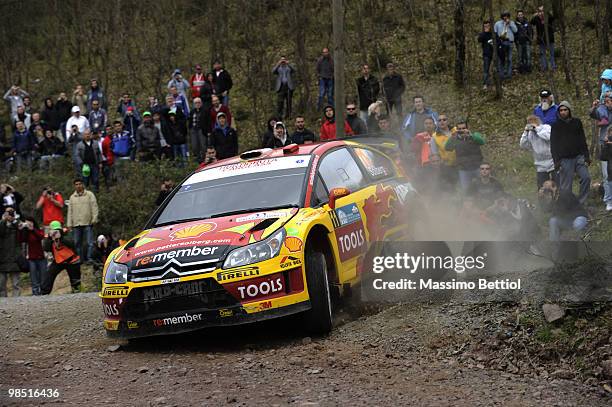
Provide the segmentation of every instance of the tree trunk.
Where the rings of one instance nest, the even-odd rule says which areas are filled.
[[[446,46],[444,36],[445,32],[443,27],[440,6],[438,1],[433,1],[433,12],[436,22],[436,26],[438,37],[439,43],[439,47],[438,54],[443,54]]]
[[[612,19],[612,0],[606,0],[606,4],[605,15],[601,22],[601,46],[602,54],[606,55],[610,55],[609,31],[609,26]]]
[[[557,2],[554,2],[555,8],[555,13],[557,16],[559,23],[561,42],[563,57],[563,64],[566,82],[569,84],[574,84],[575,88],[576,98],[580,98],[580,92],[579,87],[575,79],[574,73],[572,69],[570,52],[568,48],[568,45],[565,16],[565,0],[561,0]]]
[[[297,111],[304,113],[312,105],[310,102],[311,83],[310,78],[310,62],[308,59],[306,45],[306,27],[308,27],[310,18],[309,13],[303,13],[303,4],[296,2],[291,2],[290,5],[292,24],[294,28],[294,34],[297,63],[297,75],[300,88],[299,99],[297,105]]]
[[[411,18],[410,23],[412,27],[414,44],[414,48],[416,51],[416,55],[417,61],[419,65],[423,79],[427,79],[427,75],[426,70],[424,64],[424,59],[421,53],[421,43],[422,37],[419,33],[417,20],[415,17],[412,0],[408,0],[407,3]],[[465,52],[465,44],[463,47],[463,51],[465,55]],[[465,56],[464,54],[463,60],[465,60]],[[464,35],[462,38],[464,39]],[[460,2],[463,3],[463,1]]]
[[[496,36],[493,31],[493,24],[494,20],[493,9],[493,0],[488,0],[489,18],[490,23],[491,21],[491,29],[493,33],[492,37],[493,43],[493,65],[493,75],[495,87],[495,98],[499,100],[503,97],[503,91],[498,73],[499,68],[499,64],[497,56],[498,49],[497,48],[497,44],[498,44]]]
[[[466,80],[465,73],[465,31],[464,27],[465,15],[465,11],[464,0],[454,0],[454,16],[453,20],[454,24],[454,32],[455,36],[454,40],[455,46],[455,66],[454,77],[456,86],[463,88],[465,85]]]

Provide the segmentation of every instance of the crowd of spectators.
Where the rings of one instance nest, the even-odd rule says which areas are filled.
[[[29,271],[33,295],[50,294],[57,274],[66,269],[73,291],[80,290],[80,265],[90,263],[99,266],[117,243],[116,236],[100,235],[95,239],[94,228],[98,220],[97,195],[102,177],[107,189],[124,176],[127,162],[169,159],[182,168],[189,159],[204,165],[237,155],[239,151],[239,136],[230,107],[230,93],[234,84],[230,74],[218,60],[207,74],[198,63],[188,81],[179,69],[172,71],[163,105],[151,95],[142,107],[128,93],[122,93],[115,110],[97,78],[92,78],[87,89],[77,85],[70,100],[65,92],[43,99],[41,110],[36,110],[28,93],[15,84],[3,95],[9,106],[12,135],[11,142],[0,132],[0,148],[5,164],[3,171],[49,170],[59,158],[69,157],[74,171],[74,189],[65,208],[64,197],[50,186],[45,188],[35,204],[42,214],[40,225],[34,217],[22,213],[20,207],[24,197],[9,184],[1,184],[2,216],[0,223],[0,296],[6,296],[6,285],[10,279],[14,293],[19,294],[19,271]],[[533,206],[523,200],[513,198],[493,175],[494,168],[483,159],[482,147],[486,142],[485,136],[470,128],[467,118],[453,117],[428,105],[424,95],[413,95],[411,109],[405,114],[403,99],[407,84],[390,61],[380,82],[365,63],[353,86],[357,99],[338,107],[334,103],[334,61],[328,49],[324,48],[315,65],[319,88],[317,110],[323,114],[317,130],[313,130],[304,114],[293,114],[292,96],[296,86],[296,69],[284,55],[272,68],[277,98],[275,115],[269,118],[260,140],[261,148],[279,148],[293,143],[305,144],[336,139],[336,108],[345,109],[344,135],[396,140],[403,167],[423,194],[442,191],[461,197],[460,212],[465,219],[473,219],[486,227],[505,229],[513,238],[536,239],[538,232],[530,212]],[[559,240],[563,229],[583,230],[588,222],[587,200],[591,184],[589,169],[591,159],[582,122],[572,115],[572,106],[567,100],[557,104],[551,91],[543,88],[539,94],[540,102],[527,114],[526,124],[517,145],[533,153],[536,189],[540,209],[549,212],[549,240]],[[531,72],[531,42],[535,33],[540,52],[540,70],[555,69],[553,18],[540,7],[530,21],[520,9],[514,22],[506,11],[495,24],[485,21],[478,39],[483,46],[484,85],[488,86],[494,34],[498,48],[498,76],[509,80],[513,73],[512,50],[515,42],[519,53],[518,72]],[[612,150],[612,68],[601,74],[601,97],[593,102],[589,114],[599,127],[600,161],[604,189],[603,201],[607,211],[612,211],[612,188],[608,179]],[[160,205],[175,187],[171,180],[164,180],[156,204]],[[572,193],[574,176],[579,178],[578,196]]]

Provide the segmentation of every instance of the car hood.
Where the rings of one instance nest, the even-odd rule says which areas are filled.
[[[229,251],[235,248],[259,241],[265,238],[288,222],[298,212],[297,208],[245,213],[210,219],[189,222],[155,228],[144,231],[132,239],[118,251],[114,259],[116,262],[128,264],[133,268],[149,268],[162,265],[173,260],[181,264],[186,264],[205,261],[219,261],[225,258]]]

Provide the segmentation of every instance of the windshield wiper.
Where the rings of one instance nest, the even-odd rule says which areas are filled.
[[[234,215],[238,214],[254,212],[262,212],[276,210],[280,209],[295,208],[299,208],[299,205],[295,204],[285,204],[287,205],[282,205],[267,207],[253,208],[243,209],[225,212],[220,213],[216,214],[210,216],[210,218],[215,218]]]
[[[153,226],[155,227],[160,227],[165,226],[190,222],[200,220],[208,219],[208,217],[194,217],[192,218],[188,218],[176,220],[173,220],[161,223],[157,223]]]

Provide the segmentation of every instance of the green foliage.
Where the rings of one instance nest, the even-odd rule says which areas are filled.
[[[162,180],[166,178],[179,182],[196,168],[196,164],[191,164],[186,168],[177,168],[168,160],[148,163],[136,162],[125,162],[121,169],[120,180],[108,190],[104,187],[103,176],[100,181],[100,192],[96,194],[100,211],[100,222],[97,226],[96,233],[117,233],[121,238],[126,239],[141,231],[144,225],[155,209],[155,201],[159,192]],[[51,171],[43,172],[37,170],[33,172],[22,172],[11,177],[10,182],[25,198],[22,208],[24,213],[35,213],[40,220],[40,214],[35,211],[35,204],[45,186],[50,186],[56,191],[60,192],[65,200],[69,200],[70,196],[74,191],[73,182],[75,176],[71,160],[62,158]]]

